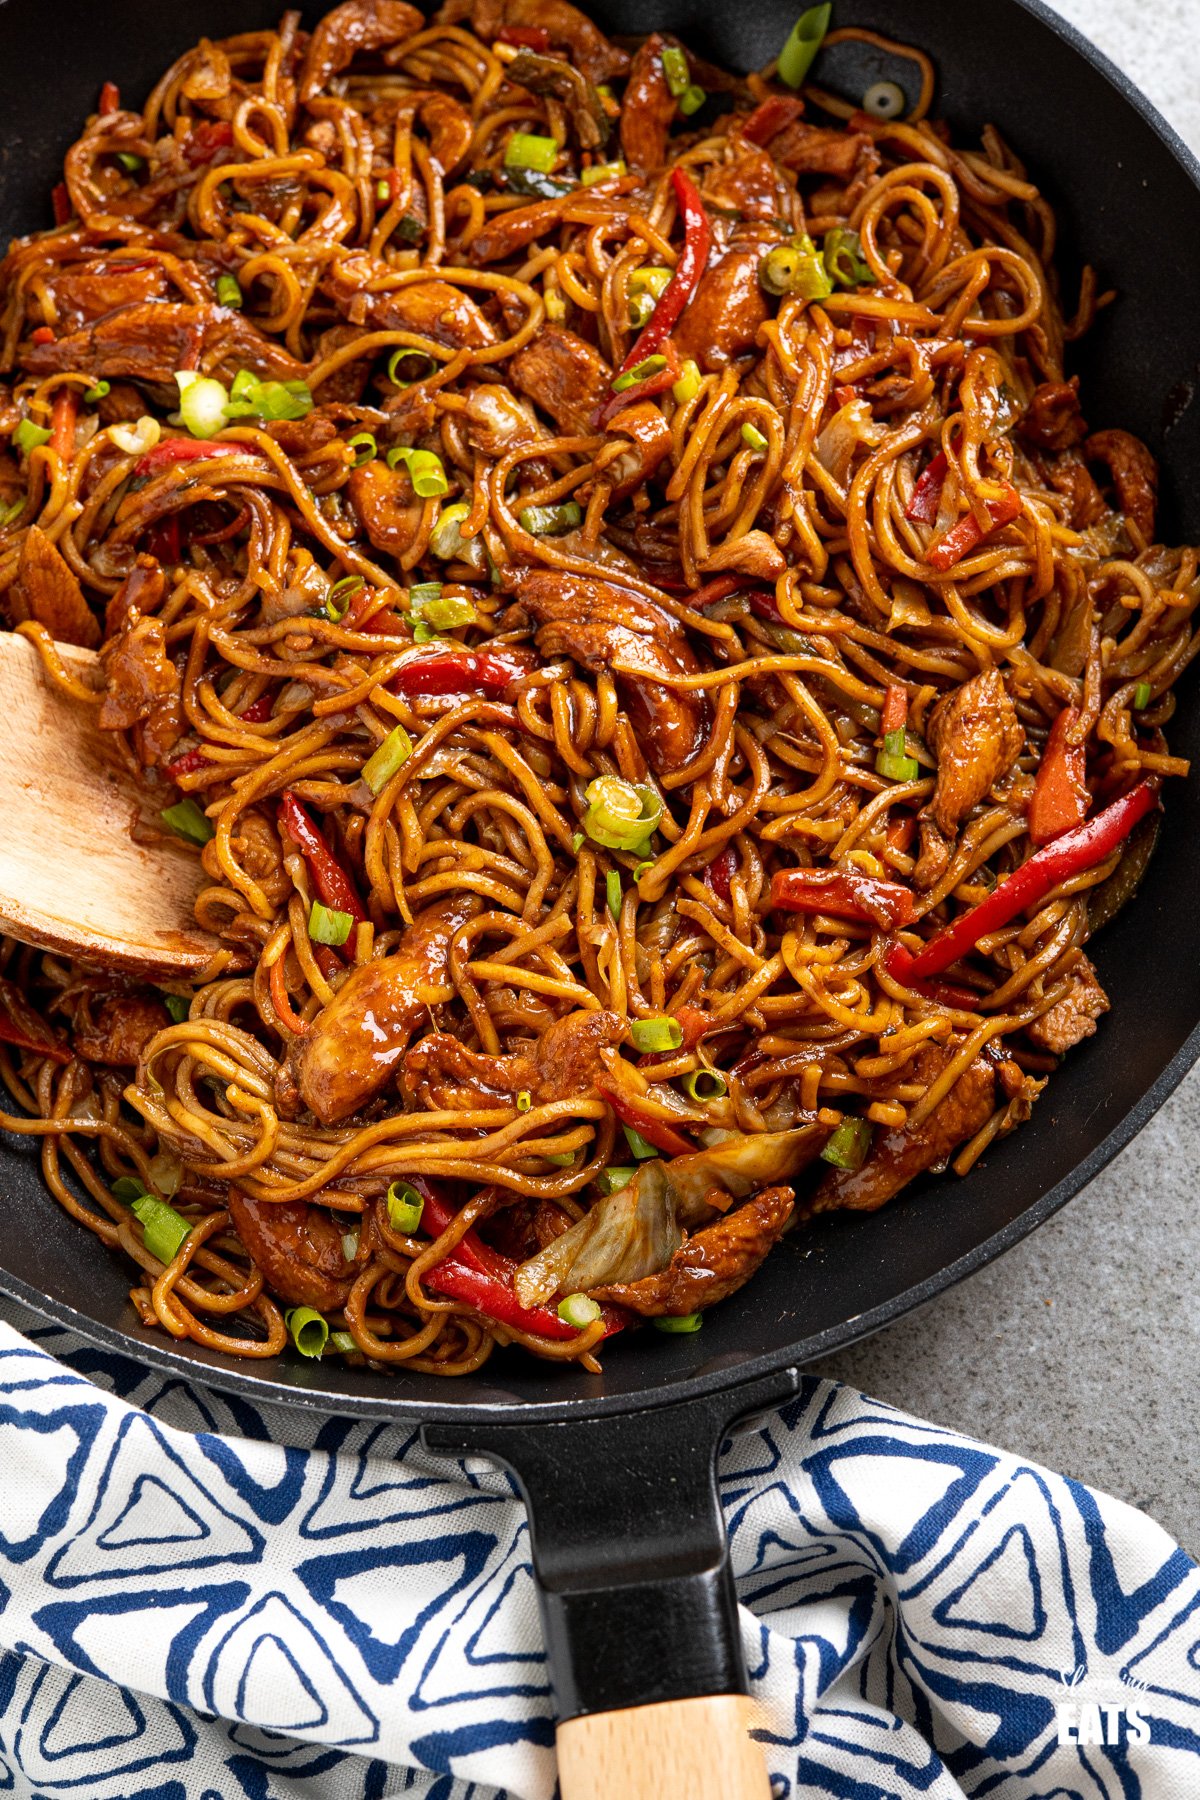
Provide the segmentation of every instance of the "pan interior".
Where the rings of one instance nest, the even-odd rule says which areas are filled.
[[[1159,846],[1138,899],[1095,941],[1094,958],[1114,1006],[1096,1036],[1070,1055],[1021,1131],[993,1148],[966,1180],[928,1179],[878,1216],[828,1218],[788,1239],[744,1292],[707,1316],[702,1334],[678,1337],[645,1332],[607,1346],[603,1376],[591,1378],[514,1353],[498,1353],[477,1377],[452,1381],[324,1367],[291,1357],[261,1368],[141,1331],[127,1299],[127,1268],[60,1210],[43,1186],[30,1140],[0,1144],[5,1229],[0,1239],[0,1286],[90,1335],[212,1383],[327,1409],[422,1416],[489,1412],[515,1404],[553,1411],[624,1407],[687,1384],[728,1385],[767,1365],[806,1360],[877,1326],[1004,1248],[1070,1196],[1149,1116],[1200,1049],[1200,973],[1188,853],[1200,832],[1200,782],[1172,782]],[[1162,463],[1166,540],[1200,540],[1200,406],[1200,332],[1193,298],[1200,290],[1200,172],[1133,92],[1050,13],[1012,0],[966,10],[952,0],[838,0],[836,24],[864,24],[926,48],[940,71],[936,109],[951,121],[958,143],[975,143],[985,122],[998,126],[1057,209],[1068,297],[1084,255],[1120,295],[1074,358],[1092,427],[1121,424],[1145,439]],[[266,0],[111,0],[103,7],[61,0],[50,31],[40,0],[0,3],[0,94],[6,126],[0,152],[0,220],[7,235],[43,227],[63,152],[106,78],[136,99],[200,32],[215,36],[276,23],[280,8]],[[794,20],[798,0],[762,0],[736,9],[719,0],[609,0],[590,9],[613,32],[671,28],[706,55],[740,69],[760,66],[775,53]],[[1171,737],[1178,754],[1200,756],[1200,721],[1190,680]]]

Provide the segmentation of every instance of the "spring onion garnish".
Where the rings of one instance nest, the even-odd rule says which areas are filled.
[[[413,641],[418,644],[426,644],[437,640],[438,634],[434,627],[424,618],[419,618],[414,621],[412,629]]]
[[[375,458],[379,452],[376,440],[371,433],[364,431],[355,434],[347,440],[347,448],[354,452],[354,467],[359,468]]]
[[[411,612],[418,613],[432,601],[437,600],[443,593],[443,584],[439,581],[417,582],[409,588],[409,603]]]
[[[94,404],[109,394],[112,386],[108,380],[100,379],[83,393],[83,399],[85,403]]]
[[[766,292],[775,296],[796,294],[807,300],[826,298],[833,292],[832,283],[823,261],[813,242],[805,233],[771,249],[762,259],[759,266],[759,282]]]
[[[308,935],[313,942],[336,947],[343,945],[347,940],[354,922],[353,916],[349,913],[328,908],[318,901],[312,901],[308,923]]]
[[[582,822],[587,835],[606,848],[644,853],[662,816],[663,803],[651,787],[632,784],[617,776],[602,776],[594,779],[585,790],[588,805]]]
[[[607,872],[605,879],[607,907],[614,920],[619,918],[623,897],[621,880],[619,872],[612,870]]]
[[[807,75],[828,29],[832,10],[831,4],[826,3],[811,7],[800,16],[784,44],[778,59],[777,72],[780,80],[790,87],[799,88]]]
[[[12,445],[19,453],[27,455],[35,448],[47,443],[52,435],[50,429],[36,425],[32,420],[26,417],[21,419],[12,435]]]
[[[522,1090],[518,1092],[516,1099],[516,1104],[518,1112],[523,1113],[529,1112],[532,1108],[532,1096],[529,1090]]]
[[[862,243],[858,232],[848,228],[837,227],[826,234],[823,247],[823,260],[831,280],[838,286],[848,288],[872,281],[872,271],[862,255]]]
[[[630,1151],[638,1161],[644,1161],[656,1157],[659,1153],[656,1147],[648,1142],[644,1137],[629,1125],[623,1125],[622,1129]]]
[[[190,1003],[188,999],[172,993],[164,993],[162,997],[165,1006],[173,1022],[180,1023],[187,1019],[190,1009]]]
[[[588,1295],[581,1293],[572,1293],[559,1302],[557,1309],[557,1315],[561,1321],[579,1330],[585,1329],[601,1317],[601,1309],[599,1303]]]
[[[6,504],[0,501],[0,530],[4,529],[18,519],[25,509],[25,497],[19,496]]]
[[[666,1315],[654,1317],[653,1322],[656,1329],[667,1334],[690,1334],[700,1331],[702,1324],[702,1316],[699,1312],[690,1314],[670,1316]]]
[[[636,1167],[632,1166],[609,1165],[595,1177],[596,1186],[606,1195],[616,1192],[633,1180],[637,1173]]]
[[[285,1323],[294,1345],[301,1355],[310,1358],[319,1358],[323,1353],[330,1336],[327,1322],[321,1313],[309,1307],[297,1307],[285,1313]]]
[[[640,862],[635,866],[633,873],[633,878],[635,883],[639,883],[645,873],[654,867],[654,859],[648,859]]]
[[[677,1019],[668,1015],[632,1021],[630,1028],[630,1034],[634,1047],[641,1053],[662,1052],[679,1048],[683,1039],[682,1027]]]
[[[893,119],[902,116],[907,104],[907,98],[902,87],[892,81],[880,81],[869,87],[863,95],[862,104],[863,110],[880,119]]]
[[[691,84],[679,98],[678,103],[679,112],[686,117],[691,116],[704,104],[707,98],[707,90],[696,84]]]
[[[362,778],[374,794],[378,795],[412,754],[413,746],[410,736],[402,725],[397,725],[376,749],[363,767]]]
[[[624,392],[643,380],[660,371],[668,365],[665,355],[653,354],[643,359],[627,371],[615,377],[611,385],[613,392]]]
[[[518,519],[523,530],[534,536],[559,536],[578,528],[582,521],[583,515],[581,506],[574,501],[555,505],[526,507],[519,512]]]
[[[424,1205],[424,1198],[414,1187],[403,1181],[392,1182],[387,1191],[387,1206],[389,1223],[394,1230],[404,1235],[412,1236],[419,1229]]]
[[[383,203],[389,202],[392,196],[391,184],[389,179],[381,178],[375,183],[375,195],[378,202]]]
[[[129,152],[117,152],[116,160],[122,169],[129,175],[135,175],[146,167],[145,158],[135,153]]]
[[[143,1182],[136,1176],[122,1176],[112,1182],[111,1189],[113,1196],[123,1204],[132,1206],[135,1201],[148,1195]]]
[[[695,360],[688,359],[682,366],[680,378],[672,385],[672,395],[678,404],[685,404],[695,397],[701,386],[701,373]]]
[[[571,844],[573,854],[577,856],[585,841],[585,834],[581,832],[577,832],[573,834]]]
[[[1149,706],[1152,696],[1151,684],[1144,682],[1140,682],[1135,689],[1133,700],[1133,706],[1135,710],[1142,710]]]
[[[132,1201],[132,1210],[143,1226],[143,1236],[147,1250],[165,1264],[171,1263],[192,1227],[173,1207],[150,1195],[144,1194]]]
[[[341,622],[346,616],[353,596],[366,585],[361,575],[351,575],[342,578],[329,589],[324,603],[323,610],[327,618],[336,623]]]
[[[547,319],[554,323],[562,323],[567,317],[567,305],[562,293],[555,287],[545,287],[543,293],[543,302]]]
[[[677,46],[666,46],[659,55],[664,78],[671,95],[677,99],[685,93],[690,83],[690,74],[687,56],[683,49]]]
[[[512,134],[505,149],[504,164],[506,168],[527,169],[548,173],[554,168],[560,153],[560,146],[554,138],[517,132]]]
[[[631,273],[627,287],[631,293],[646,292],[653,294],[655,298],[659,297],[671,280],[671,271],[663,267],[652,266],[638,268]]]
[[[188,797],[163,810],[160,815],[163,822],[173,833],[185,840],[201,845],[208,843],[214,835],[213,827],[195,800]]]
[[[395,385],[404,388],[432,373],[436,366],[435,359],[427,353],[402,345],[392,353],[387,366],[387,378]],[[401,366],[406,364],[415,365],[406,369],[403,376],[400,372]]]
[[[430,548],[434,555],[445,561],[462,559],[466,553],[467,543],[475,544],[477,540],[464,540],[461,534],[461,527],[469,515],[470,507],[464,503],[456,503],[441,510],[430,537]]]
[[[329,1348],[342,1354],[354,1354],[359,1352],[359,1346],[351,1333],[343,1331],[335,1331],[330,1333],[328,1341]]]
[[[758,452],[765,452],[768,448],[768,438],[752,424],[748,422],[741,425],[741,440],[750,448]]]
[[[684,1090],[693,1101],[702,1103],[724,1097],[728,1090],[725,1078],[718,1072],[705,1068],[699,1068],[683,1078],[682,1083]]]
[[[623,158],[615,161],[593,165],[582,172],[581,179],[582,186],[590,186],[605,180],[623,178],[627,172],[627,167]]]
[[[415,493],[421,498],[439,497],[449,492],[449,485],[441,458],[436,453],[428,450],[401,446],[388,451],[386,459],[389,468],[394,468],[401,464],[405,466]]]
[[[439,598],[435,597],[425,602],[420,609],[420,616],[438,632],[453,630],[476,622],[478,615],[473,602],[464,595],[451,595]],[[410,592],[410,605],[417,590],[413,588]]]
[[[120,450],[132,455],[141,455],[158,443],[162,432],[159,421],[151,415],[143,415],[133,424],[117,422],[108,428],[108,437]]]
[[[849,1171],[854,1171],[861,1167],[868,1153],[872,1132],[869,1122],[861,1118],[849,1118],[836,1128],[821,1152],[821,1158],[836,1167]]]
[[[304,419],[311,411],[314,404],[311,392],[304,380],[274,381],[261,381],[248,370],[242,368],[235,377],[230,390],[230,399],[224,410],[226,418],[260,417],[268,421],[286,421]]]
[[[898,782],[909,782],[918,779],[920,772],[919,762],[907,754],[905,730],[901,727],[885,734],[882,747],[876,756],[875,770],[886,779]]]
[[[225,410],[230,401],[230,396],[223,384],[213,378],[203,377],[192,371],[175,371],[175,378],[180,396],[179,413],[182,422],[192,436],[204,440],[212,438],[225,427],[227,420]]]
[[[218,277],[216,288],[216,296],[218,304],[231,309],[240,310],[243,305],[243,292],[237,279],[233,274],[225,273]]]

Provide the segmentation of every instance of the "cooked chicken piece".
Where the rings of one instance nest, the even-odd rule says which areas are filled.
[[[527,1091],[534,1106],[590,1094],[594,1076],[602,1070],[601,1051],[617,1046],[626,1035],[627,1022],[609,1011],[578,1011],[569,1014],[552,1024],[528,1054],[489,1056],[469,1050],[447,1033],[429,1033],[404,1058],[406,1083],[422,1106],[433,1109],[468,1108]]]
[[[513,384],[530,398],[553,421],[561,434],[571,436],[592,436],[597,429],[594,422],[597,410],[609,392],[613,371],[600,352],[566,327],[550,324],[513,357],[508,367]]]
[[[16,578],[3,598],[10,624],[14,625],[31,620],[43,625],[57,641],[93,649],[100,641],[100,624],[88,606],[80,583],[53,542],[39,526],[31,524],[24,539]]]
[[[814,1214],[840,1209],[875,1211],[919,1174],[944,1163],[956,1147],[979,1131],[991,1116],[995,1102],[993,1065],[977,1056],[938,1107],[920,1126],[889,1129],[878,1134],[865,1161],[857,1171],[833,1169],[822,1179],[809,1209]],[[946,1065],[950,1051],[932,1046],[917,1061],[917,1079],[929,1085]]]
[[[414,1032],[428,1017],[430,1007],[451,997],[449,953],[453,932],[479,909],[478,899],[460,895],[439,901],[413,919],[394,953],[354,969],[313,1023],[312,1030],[291,1049],[288,1068],[302,1101],[325,1126],[345,1120],[374,1097],[395,1072]]]
[[[951,847],[930,819],[921,819],[919,823],[920,841],[920,854],[913,871],[913,883],[923,891],[935,886],[941,879],[950,861]]]
[[[998,669],[991,669],[977,675],[937,703],[929,717],[928,740],[938,759],[937,783],[929,811],[945,836],[953,837],[959,823],[1014,763],[1024,743],[1024,734]]]
[[[64,995],[64,1008],[72,1018],[72,1042],[75,1052],[86,1061],[120,1067],[136,1067],[150,1039],[172,1022],[162,1001],[147,994],[99,992],[94,984],[83,983],[73,993],[69,989]]]
[[[781,1236],[793,1208],[794,1194],[790,1187],[768,1188],[716,1223],[684,1241],[664,1270],[631,1283],[615,1283],[591,1289],[593,1298],[618,1303],[645,1317],[674,1316],[696,1313],[730,1296],[754,1274]]]
[[[1051,487],[1069,500],[1066,522],[1073,530],[1084,531],[1110,511],[1097,484],[1078,450],[1070,449],[1055,455],[1038,459],[1038,465]]]
[[[267,1287],[286,1302],[330,1313],[345,1303],[365,1254],[363,1233],[355,1261],[346,1258],[344,1240],[347,1228],[327,1211],[304,1200],[269,1202],[256,1200],[230,1186],[226,1200],[232,1220],[245,1249],[262,1274]]]
[[[403,556],[416,541],[425,505],[416,495],[404,468],[388,469],[384,461],[375,459],[352,471],[347,481],[347,492],[350,503],[372,545],[397,557]]]
[[[1143,443],[1129,432],[1119,429],[1108,429],[1093,434],[1086,440],[1084,451],[1088,460],[1105,462],[1109,466],[1121,510],[1135,525],[1147,545],[1154,541],[1158,483],[1158,466],[1153,456]]]
[[[449,282],[434,278],[410,285],[370,291],[370,283],[395,278],[390,268],[362,255],[352,255],[332,265],[323,284],[339,311],[354,325],[377,331],[409,331],[451,348],[481,348],[497,342],[494,329],[469,295]]]
[[[429,136],[430,153],[445,177],[451,175],[465,159],[470,149],[474,134],[474,123],[468,110],[457,99],[435,88],[420,96],[414,115]],[[410,207],[424,209],[424,191],[419,187],[414,190]]]
[[[874,151],[870,134],[821,127],[797,120],[787,126],[771,140],[771,154],[777,163],[798,173],[827,175],[842,183],[848,183],[856,173],[861,158]]]
[[[564,212],[580,203],[579,192],[572,190],[560,197],[535,202],[527,206],[495,214],[471,240],[468,252],[470,261],[477,265],[505,261],[517,255],[536,239],[555,231]],[[629,202],[588,190],[588,209],[616,215],[626,210]],[[505,304],[502,295],[498,303]]]
[[[162,569],[154,557],[141,553],[129,574],[109,599],[105,613],[104,636],[111,641],[142,615],[156,613],[163,600],[166,584]]]
[[[772,220],[790,218],[795,197],[794,192],[781,177],[774,159],[763,149],[747,147],[734,161],[714,165],[705,174],[702,191],[704,199],[714,206],[731,210],[746,219]]]
[[[1080,411],[1078,375],[1068,381],[1043,382],[1035,389],[1028,408],[1018,427],[1019,435],[1028,442],[1045,451],[1059,452],[1073,448],[1087,436],[1087,425]]]
[[[667,613],[613,582],[540,569],[516,571],[510,582],[523,608],[540,624],[536,645],[543,656],[568,655],[595,674],[611,670],[616,662],[637,673],[617,672],[618,690],[650,767],[661,775],[681,767],[698,752],[706,738],[711,716],[702,695],[662,686],[662,677],[696,672],[698,665],[681,626]]]
[[[753,350],[760,328],[770,315],[770,309],[759,280],[759,267],[763,257],[779,240],[779,233],[763,226],[735,226],[727,252],[718,261],[713,254],[673,336],[681,358],[695,360],[703,371],[720,372],[727,364]]]
[[[1026,1034],[1035,1045],[1059,1056],[1096,1032],[1098,1018],[1110,1009],[1110,1002],[1089,959],[1082,953],[1071,974],[1072,985],[1067,995],[1040,1018],[1026,1028]]]
[[[613,484],[613,500],[624,499],[645,485],[671,453],[673,444],[671,432],[660,407],[650,399],[625,409],[610,420],[606,430],[611,436],[626,436],[631,442],[631,448],[605,467],[602,478]]]
[[[727,540],[710,553],[701,566],[705,573],[735,572],[753,579],[773,584],[785,572],[787,565],[783,554],[768,533],[760,529],[754,529],[735,539]]]
[[[649,172],[660,169],[666,161],[670,128],[677,116],[677,103],[668,86],[661,59],[663,49],[669,45],[683,49],[677,39],[655,32],[645,39],[634,56],[622,102],[619,130],[622,154],[630,169]]]
[[[145,728],[140,741],[152,766],[168,754],[183,733],[183,720],[180,702],[181,675],[166,653],[164,624],[157,618],[131,614],[125,627],[104,645],[99,656],[107,684],[96,722],[101,730],[127,730],[139,724]]]
[[[377,51],[398,43],[424,27],[424,18],[417,9],[401,0],[344,0],[320,20],[309,39],[299,82],[299,98],[306,103],[327,86],[331,78],[348,67],[357,53]]]
[[[433,17],[434,24],[458,24],[468,20],[472,28],[485,42],[491,42],[503,26],[545,29],[553,45],[568,50],[570,61],[592,82],[600,85],[625,74],[630,65],[627,53],[610,43],[598,27],[568,0],[446,0]]]
[[[550,95],[562,103],[571,122],[576,141],[581,148],[595,150],[605,143],[609,135],[609,119],[602,100],[593,85],[581,71],[556,58],[538,54],[530,50],[521,50],[508,66],[508,79],[536,94]]]
[[[175,370],[198,366],[228,383],[243,367],[261,378],[302,379],[307,366],[295,360],[282,345],[266,337],[238,313],[215,305],[147,301],[110,313],[92,324],[47,343],[27,342],[20,347],[22,365],[34,375],[84,369],[97,378],[124,378],[173,385]]]
[[[520,401],[507,386],[493,383],[486,383],[469,390],[466,412],[468,441],[472,448],[492,460],[497,460],[513,448],[529,446],[546,437],[527,401]]]
[[[139,303],[168,300],[172,288],[160,263],[114,258],[70,265],[51,274],[46,284],[55,304],[58,332],[73,331],[119,308]],[[32,322],[39,326],[42,322],[40,307]]]

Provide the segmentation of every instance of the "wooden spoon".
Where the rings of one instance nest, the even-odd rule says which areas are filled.
[[[145,799],[114,764],[111,735],[97,730],[94,709],[72,701],[48,680],[37,648],[23,636],[0,630],[0,821],[0,930],[27,944],[56,951],[85,962],[147,976],[189,976],[205,966],[217,942],[193,923],[193,902],[206,879],[195,850],[169,836],[150,847],[137,844],[129,832],[134,818],[146,812]],[[65,664],[90,685],[99,664],[95,653],[61,644],[56,647]]]

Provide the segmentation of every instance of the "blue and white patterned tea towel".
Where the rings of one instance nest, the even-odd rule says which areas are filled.
[[[481,1800],[500,1790],[522,1800],[549,1800],[554,1788],[553,1726],[522,1509],[507,1478],[487,1468],[434,1462],[397,1428],[277,1414],[165,1379],[130,1358],[99,1352],[5,1304],[0,1319],[0,1797],[24,1800]],[[1194,1800],[1200,1793],[1200,1572],[1145,1515],[1036,1466],[903,1415],[830,1382],[808,1379],[795,1403],[733,1436],[719,1465],[750,1667],[765,1726],[765,1750],[779,1800],[961,1800]]]

